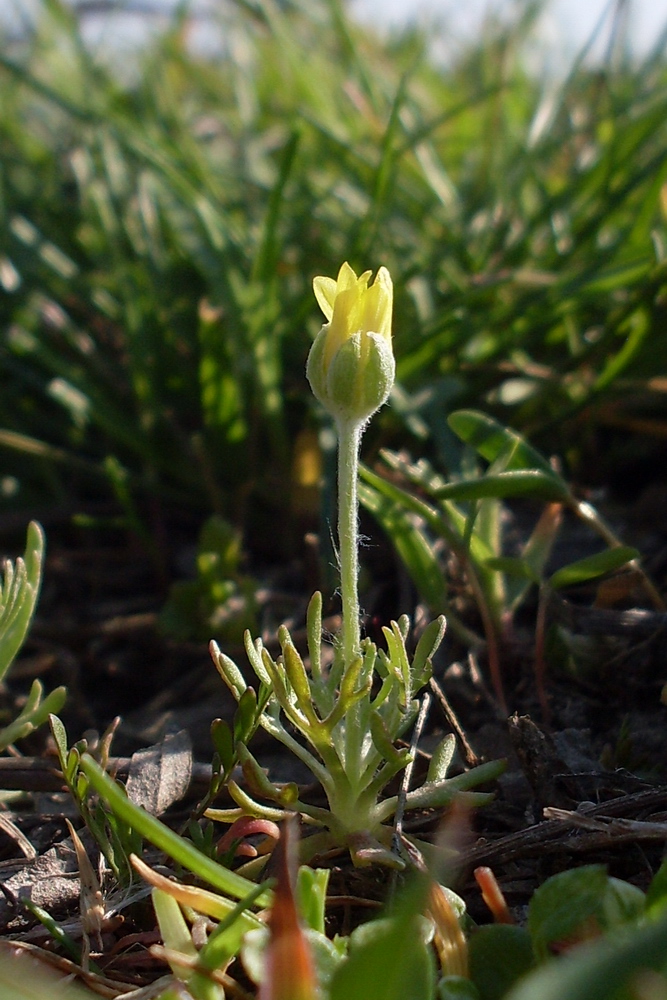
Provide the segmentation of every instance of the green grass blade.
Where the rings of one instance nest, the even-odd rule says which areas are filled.
[[[92,786],[114,812],[140,835],[170,856],[175,861],[222,892],[240,900],[256,888],[252,882],[223,867],[201,853],[189,842],[172,831],[158,819],[132,803],[123,790],[88,754],[81,757],[80,767]],[[267,892],[258,901],[260,905],[267,905],[271,896]]]

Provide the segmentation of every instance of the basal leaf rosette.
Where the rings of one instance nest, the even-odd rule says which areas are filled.
[[[412,656],[407,653],[408,622],[405,616],[384,630],[386,652],[367,639],[362,641],[362,655],[345,671],[338,659],[325,671],[321,656],[321,595],[315,594],[308,613],[308,667],[297,650],[286,627],[279,630],[281,654],[274,658],[262,643],[246,634],[246,652],[262,689],[268,696],[255,721],[305,764],[326,793],[327,809],[302,800],[296,784],[274,785],[243,742],[237,741],[236,750],[243,778],[243,787],[233,778],[227,787],[237,809],[207,811],[208,818],[229,823],[246,814],[279,821],[287,811],[300,813],[303,821],[320,830],[302,840],[302,861],[339,847],[347,848],[356,866],[377,863],[400,868],[404,862],[392,849],[392,820],[398,805],[398,795],[383,795],[390,781],[404,770],[413,756],[400,742],[415,719],[418,703],[415,696],[431,678],[433,656],[444,634],[444,618],[432,622],[424,631]],[[487,803],[490,795],[473,790],[502,773],[503,762],[489,762],[450,778],[454,739],[450,734],[434,754],[424,783],[406,793],[405,809],[444,808],[455,798],[471,807]],[[237,666],[212,642],[211,651],[216,668],[238,702],[244,695],[247,684]]]

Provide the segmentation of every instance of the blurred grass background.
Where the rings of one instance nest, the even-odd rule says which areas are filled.
[[[175,517],[199,525],[214,512],[239,528],[249,553],[286,558],[318,516],[317,482],[331,446],[304,377],[305,356],[322,320],[310,289],[314,274],[335,275],[343,259],[359,270],[387,265],[395,282],[395,342],[399,384],[364,442],[368,460],[382,444],[426,455],[450,476],[462,457],[445,419],[453,407],[483,408],[565,462],[567,474],[587,484],[639,485],[667,458],[667,64],[664,33],[642,60],[631,60],[618,34],[601,65],[578,59],[560,80],[538,78],[525,67],[540,3],[521,3],[510,26],[498,23],[444,66],[431,60],[428,34],[412,27],[385,39],[352,22],[340,0],[236,0],[220,6],[224,52],[204,54],[193,49],[187,4],[138,53],[99,60],[82,39],[80,18],[61,0],[43,0],[32,30],[6,36],[0,46],[0,516],[77,517],[129,526],[157,562]]]

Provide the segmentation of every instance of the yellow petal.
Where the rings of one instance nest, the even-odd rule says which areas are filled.
[[[391,338],[392,290],[391,280],[387,268],[382,268],[379,272],[373,285],[365,293],[361,302],[363,314],[360,318],[359,328],[371,332],[378,333],[387,338]]]
[[[339,271],[337,279],[337,289],[339,292],[356,286],[359,280],[348,262],[343,262]],[[371,272],[366,272],[369,276]]]
[[[333,279],[329,277],[318,276],[313,279],[313,290],[318,303],[328,322],[332,318],[337,286],[337,282]]]
[[[379,327],[375,327],[374,331],[388,338],[391,338],[391,330],[393,303],[393,283],[389,272],[386,267],[381,267],[378,271],[372,288],[379,288],[380,307],[381,311]]]

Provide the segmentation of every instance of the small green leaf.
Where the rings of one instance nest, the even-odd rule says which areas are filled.
[[[438,649],[445,634],[447,622],[445,617],[441,615],[436,620],[431,622],[424,630],[417,645],[412,661],[411,669],[413,677],[413,684],[416,690],[428,681],[428,677],[424,675],[430,672],[430,661]]]
[[[323,934],[325,933],[326,896],[330,873],[329,869],[323,868],[316,869],[304,865],[299,868],[296,881],[295,891],[299,913],[305,924],[313,930]]]
[[[238,742],[236,746],[236,750],[245,780],[251,793],[255,796],[267,798],[273,801],[280,801],[283,790],[272,783],[255,758],[243,743]]]
[[[235,873],[224,868],[201,853],[190,842],[179,836],[159,820],[131,802],[122,787],[101,769],[91,756],[85,754],[81,760],[81,769],[97,793],[107,804],[117,819],[123,821],[137,833],[166,853],[181,865],[220,891],[241,899],[255,888],[253,883]],[[270,898],[265,892],[259,902],[265,906]]]
[[[231,728],[225,720],[219,719],[215,719],[211,724],[210,730],[213,743],[216,750],[219,756],[222,767],[225,773],[229,772],[233,766],[235,758],[234,753],[234,740]]]
[[[406,766],[410,759],[410,752],[406,749],[399,749],[395,747],[388,728],[381,715],[376,711],[370,712],[370,727],[373,743],[386,761],[401,767]]]
[[[82,773],[72,770],[72,783],[76,781],[75,790],[75,796],[79,802],[84,802],[87,795],[89,784],[87,777]],[[69,762],[74,763],[77,750],[71,750]],[[80,757],[77,761],[76,766],[78,769],[80,762]]]
[[[645,969],[663,970],[667,951],[667,920],[663,919],[658,922],[639,927],[632,932],[612,933],[593,942],[581,945],[562,958],[551,961],[526,977],[506,995],[505,1000],[585,1000],[631,1000],[638,995],[631,985]]]
[[[67,693],[66,688],[60,687],[55,689],[42,701],[43,688],[40,681],[34,680],[24,707],[18,717],[0,731],[0,750],[4,750],[8,746],[24,738],[46,721],[51,713],[57,713],[62,709]]]
[[[479,992],[474,984],[471,980],[461,976],[446,976],[438,982],[437,993],[438,1000],[481,1000]]]
[[[322,678],[321,657],[322,627],[322,594],[317,590],[312,596],[309,602],[307,612],[307,638],[311,669],[311,673],[318,681]]]
[[[283,652],[283,661],[286,675],[295,694],[299,708],[307,715],[313,715],[313,706],[308,678],[303,661],[296,648],[291,641],[285,641],[282,646]]]
[[[50,729],[55,743],[61,765],[63,768],[67,759],[68,751],[68,742],[66,729],[63,722],[56,714],[52,714],[49,718]]]
[[[445,736],[432,755],[427,774],[426,783],[440,782],[446,779],[448,771],[451,765],[456,749],[456,739],[454,735],[450,733]]]
[[[235,742],[247,743],[254,732],[256,727],[256,720],[257,700],[255,692],[252,687],[247,687],[240,697],[233,721],[234,737]]]
[[[330,989],[330,1000],[425,1000],[434,994],[434,969],[433,958],[422,934],[418,916],[402,915],[362,925],[364,933],[351,936],[349,956],[334,973]]]
[[[501,1000],[515,983],[533,968],[535,961],[530,935],[525,928],[503,924],[495,924],[479,928],[470,938],[469,951],[470,975],[479,992],[480,1000]]]
[[[218,672],[238,702],[247,686],[246,682],[241,672],[234,662],[225,654],[221,651],[218,645],[215,641],[211,641],[209,649],[215,666]],[[246,635],[246,647],[250,640],[248,632]]]
[[[552,589],[560,589],[581,583],[618,570],[629,562],[639,557],[639,552],[634,548],[626,546],[617,546],[591,556],[576,561],[555,572],[548,581]]]
[[[599,910],[607,890],[608,878],[605,868],[601,865],[590,865],[562,872],[550,878],[535,891],[530,903],[527,927],[537,956],[543,958],[548,957],[550,944],[571,936],[585,921]]]
[[[484,476],[479,478],[448,484],[434,491],[433,496],[440,500],[480,500],[488,498],[528,497],[545,501],[566,501],[570,494],[565,483],[552,472],[548,473],[538,469],[508,471]]]
[[[63,772],[68,784],[73,785],[76,779],[78,769],[80,760],[80,754],[76,748],[72,748],[65,758]]]
[[[646,897],[646,909],[651,911],[651,914],[663,914],[667,905],[667,860],[663,860],[661,865],[651,882]]]
[[[504,426],[488,415],[475,410],[460,410],[451,414],[448,419],[448,424],[455,433],[490,463],[503,459],[505,472],[524,470],[538,470],[546,477],[556,482],[562,482],[541,453],[535,449],[518,433]],[[570,494],[563,482],[565,496]]]
[[[2,583],[0,587],[0,680],[5,676],[26,637],[35,608],[40,588],[45,544],[43,530],[34,520],[28,527],[24,557],[17,559],[15,564],[9,561],[5,562]]]
[[[439,782],[425,783],[420,787],[408,792],[406,800],[408,808],[437,808],[448,804],[454,796],[461,792],[468,793],[465,797],[469,803],[483,804],[491,800],[493,796],[489,794],[468,792],[478,785],[493,781],[505,770],[506,761],[500,759],[483,763],[451,778]]]

